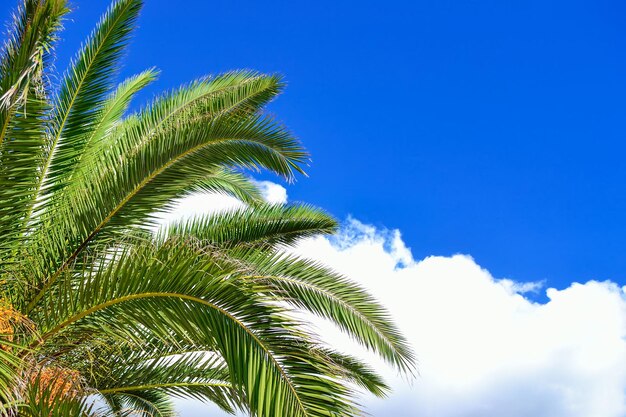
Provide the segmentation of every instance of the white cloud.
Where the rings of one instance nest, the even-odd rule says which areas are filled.
[[[534,303],[523,295],[530,291],[540,291],[544,283],[520,283],[505,279],[496,279],[469,256],[459,255],[448,257],[434,256],[415,261],[398,231],[379,230],[350,218],[341,235],[329,239],[321,237],[304,241],[295,249],[298,253],[320,260],[364,285],[390,310],[397,323],[412,343],[418,356],[420,376],[410,385],[375,359],[371,360],[392,382],[394,392],[390,398],[380,400],[367,397],[364,402],[372,416],[421,417],[520,416],[549,417],[618,417],[626,415],[626,299],[623,288],[609,282],[574,283],[564,290],[546,289],[548,303]],[[188,417],[198,415],[201,409],[195,404],[186,402],[180,404],[181,416]],[[340,347],[346,345],[346,339],[340,335],[330,336],[324,328],[325,339]]]
[[[279,204],[285,204],[287,201],[287,190],[282,186],[278,184],[274,183],[270,181],[253,181],[259,188],[265,200],[270,203]]]
[[[392,313],[397,322],[414,346],[419,359],[420,375],[411,387],[399,378],[394,378],[395,393],[390,400],[368,400],[370,414],[377,416],[503,416],[623,416],[626,411],[624,393],[626,389],[626,301],[623,290],[614,284],[590,281],[585,284],[573,284],[565,290],[547,289],[547,304],[533,303],[519,292],[537,291],[539,283],[515,283],[509,280],[497,280],[467,256],[429,257],[420,261],[413,260],[397,232],[379,231],[352,221],[348,228],[350,242],[340,236],[340,246],[325,238],[312,239],[301,244],[297,252],[322,260],[370,289]]]
[[[526,282],[518,282],[508,279],[502,279],[498,281],[503,285],[508,286],[512,292],[515,292],[521,294],[533,293],[537,294],[543,288],[545,284],[545,280],[540,281]]]

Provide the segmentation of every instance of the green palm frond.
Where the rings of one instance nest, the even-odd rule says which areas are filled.
[[[69,11],[66,0],[27,0],[22,2],[13,17],[13,22],[9,29],[0,59],[0,145],[4,142],[8,125],[14,114],[15,107],[24,104],[24,100],[28,97],[33,85],[39,84],[40,89],[45,87],[43,81],[44,66],[49,58],[51,48],[61,27],[63,16]]]
[[[250,208],[193,219],[174,225],[168,231],[169,236],[194,236],[208,246],[216,246],[229,249],[228,253],[238,265],[249,265],[249,273],[242,275],[239,279],[253,282],[274,292],[276,297],[332,321],[367,347],[377,352],[399,369],[411,372],[414,359],[410,348],[383,307],[356,284],[318,263],[280,252],[271,252],[255,249],[250,243],[261,242],[269,244],[278,243],[293,243],[295,238],[304,237],[332,231],[335,226],[333,220],[323,213],[306,206],[271,206]]]
[[[113,417],[118,417],[144,416],[165,417],[174,417],[178,416],[170,397],[164,392],[153,390],[137,390],[139,391],[113,394],[109,394],[102,396],[109,407],[109,411]]]
[[[138,147],[141,142],[149,141],[158,133],[183,122],[197,117],[208,118],[214,118],[228,114],[234,114],[249,115],[257,112],[272,99],[281,92],[284,85],[280,76],[260,74],[253,71],[233,71],[214,77],[209,77],[193,82],[174,91],[157,98],[143,110],[126,121],[128,125],[139,132],[132,137],[137,140],[129,145]]]
[[[56,190],[63,186],[71,173],[78,157],[82,154],[92,131],[98,127],[98,119],[93,113],[100,113],[106,101],[106,96],[112,87],[112,77],[119,69],[119,60],[127,43],[142,5],[142,0],[117,0],[106,13],[68,70],[61,84],[60,90],[54,101],[52,120],[51,137],[41,174],[41,179],[37,189],[40,202],[44,202]]]
[[[14,110],[14,113],[8,122],[6,137],[0,148],[0,260],[7,263],[12,262],[11,258],[14,254],[12,250],[20,242],[20,238],[27,233],[28,219],[28,214],[35,203],[33,190],[39,180],[40,173],[39,168],[42,162],[42,152],[45,146],[46,133],[42,125],[42,120],[48,108],[45,98],[39,96],[32,90],[25,100],[24,106]]]
[[[118,85],[114,92],[110,94],[103,104],[99,115],[95,117],[96,121],[93,129],[89,134],[86,141],[86,146],[90,145],[94,140],[101,141],[109,137],[110,131],[118,124],[122,122],[122,117],[129,107],[131,101],[137,93],[155,80],[159,73],[154,69],[149,69],[127,79]]]
[[[179,317],[184,317],[187,324],[195,324],[195,342],[212,344],[228,366],[229,381],[251,410],[259,416],[276,415],[320,416],[325,414],[324,410],[335,410],[338,415],[356,415],[358,408],[351,400],[351,391],[341,381],[332,378],[331,367],[323,361],[311,362],[312,343],[304,328],[283,314],[282,309],[263,299],[256,285],[250,286],[244,281],[236,281],[237,272],[201,255],[198,247],[171,243],[155,248],[131,248],[132,255],[122,252],[112,258],[120,261],[100,265],[88,274],[92,279],[78,289],[60,282],[53,299],[44,299],[44,303],[54,303],[56,311],[52,313],[46,305],[37,321],[44,324],[41,337],[32,347],[54,342],[55,338],[64,336],[76,339],[82,333],[94,334],[118,330],[117,323],[133,323],[151,330],[150,336],[159,336],[168,332],[170,323],[176,323]],[[145,311],[159,311],[158,316],[146,315]],[[168,279],[165,283],[161,279],[166,269]],[[69,275],[65,278],[71,281],[75,279]]]
[[[368,348],[376,352],[399,369],[406,372],[412,372],[414,360],[412,350],[383,306],[358,285],[317,262],[284,253],[269,254],[264,251],[245,249],[229,253],[239,262],[244,262],[251,266],[248,274],[241,275],[236,278],[246,282],[253,282],[265,290],[273,292],[276,298],[332,321],[356,340]]]
[[[264,204],[245,208],[223,212],[178,222],[170,226],[166,232],[166,236],[192,236],[211,245],[215,245],[224,248],[231,248],[242,245],[248,246],[253,245],[291,245],[301,239],[308,237],[333,233],[338,228],[335,220],[323,211],[306,204],[286,205],[288,206]]]
[[[92,115],[94,122],[90,132],[85,135],[83,147],[84,152],[76,152],[73,172],[77,169],[84,154],[90,151],[95,153],[95,149],[99,149],[94,142],[100,142],[107,139],[110,135],[111,131],[123,121],[122,117],[129,107],[132,100],[136,94],[156,79],[158,72],[153,69],[150,69],[136,75],[127,79],[118,85],[114,92],[104,101],[97,115]]]
[[[46,113],[49,109],[47,102],[48,87],[43,67],[50,59],[49,55],[57,33],[61,26],[63,17],[68,11],[65,0],[34,1],[30,0],[23,3],[15,16],[0,58],[0,262],[11,262],[12,251],[11,247],[17,244],[21,235],[25,233],[27,214],[31,209],[35,199],[34,188],[39,181],[42,156],[46,141],[44,121]]]
[[[355,384],[361,388],[374,395],[381,398],[386,396],[390,390],[390,388],[376,371],[357,358],[349,355],[322,347],[311,351],[312,355],[329,364],[329,373],[345,379]]]
[[[156,132],[150,128],[148,137],[142,124],[131,124],[114,143],[98,152],[99,163],[86,172],[64,191],[65,199],[63,206],[49,215],[54,217],[47,221],[57,223],[58,235],[43,235],[44,245],[35,239],[38,248],[50,248],[50,254],[42,254],[47,269],[40,274],[47,281],[54,281],[59,272],[75,261],[79,254],[99,235],[137,225],[150,226],[154,224],[152,213],[165,207],[176,199],[202,187],[207,177],[213,176],[218,168],[226,166],[256,169],[264,168],[291,179],[294,171],[300,171],[307,154],[289,132],[269,117],[254,114],[244,118],[238,113],[220,113],[215,119],[209,114],[205,117],[186,118]],[[49,285],[47,282],[29,304],[29,311]],[[277,80],[266,76],[271,82],[263,88],[275,91]],[[54,259],[62,261],[55,266]]]
[[[20,346],[9,341],[7,335],[3,335],[0,339],[0,343],[2,343],[3,347],[0,351],[0,415],[2,415],[2,408],[12,409],[11,404],[15,403],[18,399],[18,394],[15,389],[16,382],[19,381],[19,371],[20,359],[17,355],[13,353],[16,349],[20,349]]]

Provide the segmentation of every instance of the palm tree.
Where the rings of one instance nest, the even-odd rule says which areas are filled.
[[[300,238],[334,232],[336,223],[327,213],[307,205],[278,206],[264,203],[256,187],[241,170],[267,170],[290,180],[302,170],[308,154],[286,129],[262,110],[284,88],[280,76],[241,71],[201,79],[159,97],[140,110],[128,115],[131,99],[158,76],[152,69],[113,84],[123,51],[141,8],[141,0],[117,0],[107,11],[63,76],[53,76],[50,68],[54,43],[68,9],[66,0],[23,0],[14,16],[0,62],[0,415],[11,416],[173,415],[172,396],[211,401],[227,411],[242,410],[254,416],[350,416],[360,412],[354,399],[359,388],[383,396],[388,389],[377,373],[361,361],[325,345],[295,312],[304,311],[327,319],[405,374],[413,372],[413,354],[383,308],[361,288],[321,264],[292,255],[286,249]],[[188,194],[202,191],[228,194],[245,202],[245,208],[181,221],[154,232],[157,216]]]

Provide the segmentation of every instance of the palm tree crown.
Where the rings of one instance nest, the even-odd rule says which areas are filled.
[[[227,411],[243,410],[254,416],[352,416],[361,413],[353,398],[358,387],[382,396],[388,390],[381,378],[363,362],[324,345],[294,311],[304,311],[327,319],[405,374],[413,371],[413,353],[382,307],[360,287],[320,264],[290,254],[285,249],[303,237],[334,232],[337,223],[323,211],[303,204],[281,206],[264,203],[257,188],[241,170],[268,170],[289,180],[302,171],[309,156],[289,131],[262,110],[284,88],[280,76],[241,71],[203,78],[159,97],[140,110],[129,114],[130,100],[158,75],[151,69],[114,84],[121,56],[142,6],[141,0],[117,0],[108,10],[62,77],[51,77],[52,48],[68,9],[67,0],[23,0],[14,15],[0,63],[0,416],[142,415],[173,416],[172,395],[213,402]],[[158,213],[167,210],[184,196],[197,192],[215,192],[233,196],[245,203],[244,208],[180,221],[154,233]]]

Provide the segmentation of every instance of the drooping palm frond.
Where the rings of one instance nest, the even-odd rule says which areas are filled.
[[[216,214],[202,218],[193,218],[171,226],[165,235],[172,236],[193,236],[208,245],[228,249],[228,255],[245,271],[236,279],[252,282],[274,293],[275,297],[332,321],[368,348],[374,350],[399,369],[410,372],[414,361],[412,351],[384,308],[359,286],[321,264],[286,253],[255,247],[254,243],[260,242],[267,245],[282,244],[292,244],[300,238],[332,232],[336,226],[333,220],[324,213],[307,206],[273,206],[269,205]],[[246,264],[250,269],[245,272]]]
[[[177,417],[178,415],[169,396],[165,392],[154,390],[138,390],[140,391],[120,393],[113,395],[107,395],[103,396],[108,406],[108,413],[103,415],[110,415],[114,417],[154,416],[157,417]]]
[[[330,373],[353,383],[378,397],[385,397],[388,393],[390,388],[376,371],[360,360],[352,356],[323,347],[312,351],[313,356],[318,356],[320,360],[328,363]]]
[[[318,361],[313,360],[314,345],[305,328],[285,315],[283,309],[274,305],[275,296],[265,300],[266,289],[236,278],[242,272],[225,262],[204,256],[200,246],[171,241],[160,247],[132,247],[132,256],[124,252],[111,257],[120,261],[106,262],[87,274],[91,279],[79,288],[59,282],[53,298],[43,300],[42,317],[35,316],[42,325],[41,338],[33,346],[57,345],[56,338],[65,337],[76,339],[87,332],[93,336],[105,331],[108,336],[122,330],[127,338],[129,330],[137,338],[143,328],[144,337],[157,337],[167,343],[176,343],[169,336],[175,329],[180,317],[185,317],[184,331],[200,346],[205,345],[218,352],[228,366],[228,382],[245,401],[246,406],[257,415],[327,415],[321,410],[334,410],[339,415],[356,415],[358,408],[351,400],[351,391],[344,386],[344,379],[357,381],[379,394],[385,388],[361,368],[342,365],[340,360],[326,360],[330,355],[317,354]],[[52,314],[45,303],[54,304],[57,310]],[[163,271],[167,271],[168,281],[162,282]],[[76,279],[69,274],[63,278],[71,282]],[[144,314],[157,311],[158,315]],[[186,378],[194,377],[191,371]]]
[[[319,263],[295,256],[282,253],[271,255],[261,251],[245,250],[232,254],[239,262],[248,262],[250,266],[250,274],[241,274],[237,279],[254,282],[266,291],[271,291],[276,298],[332,321],[356,340],[377,353],[396,367],[406,372],[412,372],[414,357],[410,347],[383,306],[358,285]]]

